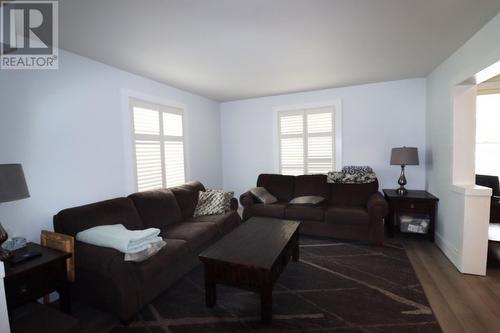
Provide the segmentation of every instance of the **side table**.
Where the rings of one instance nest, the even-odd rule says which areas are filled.
[[[5,268],[5,291],[9,313],[15,308],[27,303],[34,301],[43,296],[52,292],[57,291],[60,299],[60,307],[63,312],[70,313],[70,284],[67,276],[66,261],[72,255],[70,254],[44,247],[34,243],[28,243],[25,248],[14,251],[12,253],[17,253],[28,250],[35,251],[40,251],[42,255],[24,262],[13,264],[8,261],[4,262]]]
[[[434,240],[434,235],[436,220],[438,198],[426,191],[420,190],[408,190],[407,194],[403,196],[397,195],[396,190],[388,189],[384,189],[383,191],[385,198],[389,205],[389,211],[387,219],[387,230],[390,237],[394,236],[395,231],[399,225],[398,220],[398,216],[402,214],[424,214],[429,216],[430,221],[427,237],[432,243]]]

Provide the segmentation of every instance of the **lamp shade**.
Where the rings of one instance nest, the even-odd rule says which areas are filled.
[[[390,165],[419,165],[418,151],[416,147],[400,147],[398,148],[392,148]]]
[[[0,164],[0,202],[6,202],[18,200],[30,197],[29,191],[26,183],[23,171],[21,164]]]

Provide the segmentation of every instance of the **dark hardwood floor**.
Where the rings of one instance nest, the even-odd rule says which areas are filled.
[[[461,274],[446,257],[435,244],[426,241],[409,239],[401,239],[401,243],[405,246],[408,255],[419,278],[436,317],[444,332],[454,333],[469,332],[479,333],[500,332],[500,269],[488,269],[486,277]]]

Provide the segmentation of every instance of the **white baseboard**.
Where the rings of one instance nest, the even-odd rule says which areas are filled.
[[[436,232],[435,235],[435,243],[448,258],[457,269],[458,271],[462,272],[462,268],[461,255],[458,249],[444,239],[441,234],[440,234]]]

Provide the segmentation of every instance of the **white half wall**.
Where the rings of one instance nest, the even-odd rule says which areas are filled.
[[[131,115],[123,95],[130,94],[159,101],[171,101],[185,106],[185,121],[187,148],[188,179],[199,180],[209,187],[222,187],[219,103],[213,101],[61,50],[59,70],[0,71],[0,163],[22,163],[32,198],[0,205],[0,220],[11,236],[23,236],[38,243],[41,229],[52,229],[52,216],[62,209],[74,206],[125,195],[135,191],[135,178],[133,174],[133,162],[130,127]]]
[[[454,170],[453,160],[460,161],[459,154],[468,154],[472,160],[471,148],[467,149],[460,145],[459,137],[454,138],[454,125],[460,124],[461,119],[454,119],[454,96],[456,86],[472,77],[477,73],[499,61],[500,57],[500,14],[495,17],[459,49],[432,72],[427,81],[427,114],[426,119],[427,137],[427,189],[440,198],[436,231],[436,242],[447,256],[462,273],[485,274],[485,243],[484,224],[485,214],[470,214],[470,208],[475,207],[480,211],[487,211],[486,203],[488,199],[483,191],[475,189],[473,185],[474,161],[459,163],[462,167],[453,174]],[[474,137],[457,129],[456,136]],[[481,249],[482,256],[478,257],[477,249]],[[455,117],[459,115],[460,110],[456,109]],[[478,194],[486,199],[477,199]],[[462,166],[468,165],[468,170]],[[473,228],[474,223],[478,224]],[[476,232],[480,229],[481,233]]]
[[[420,166],[407,166],[406,173],[408,181],[407,189],[423,189],[425,185],[425,117],[426,85],[425,79],[403,80],[283,95],[221,103],[223,185],[225,190],[235,191],[236,196],[255,186],[259,173],[276,173],[276,134],[273,108],[283,106],[325,102],[340,100],[342,108],[342,165],[371,165],[377,173],[380,183],[380,188],[396,188],[400,170],[399,166],[389,166],[391,148],[401,146],[414,146],[419,148]]]

